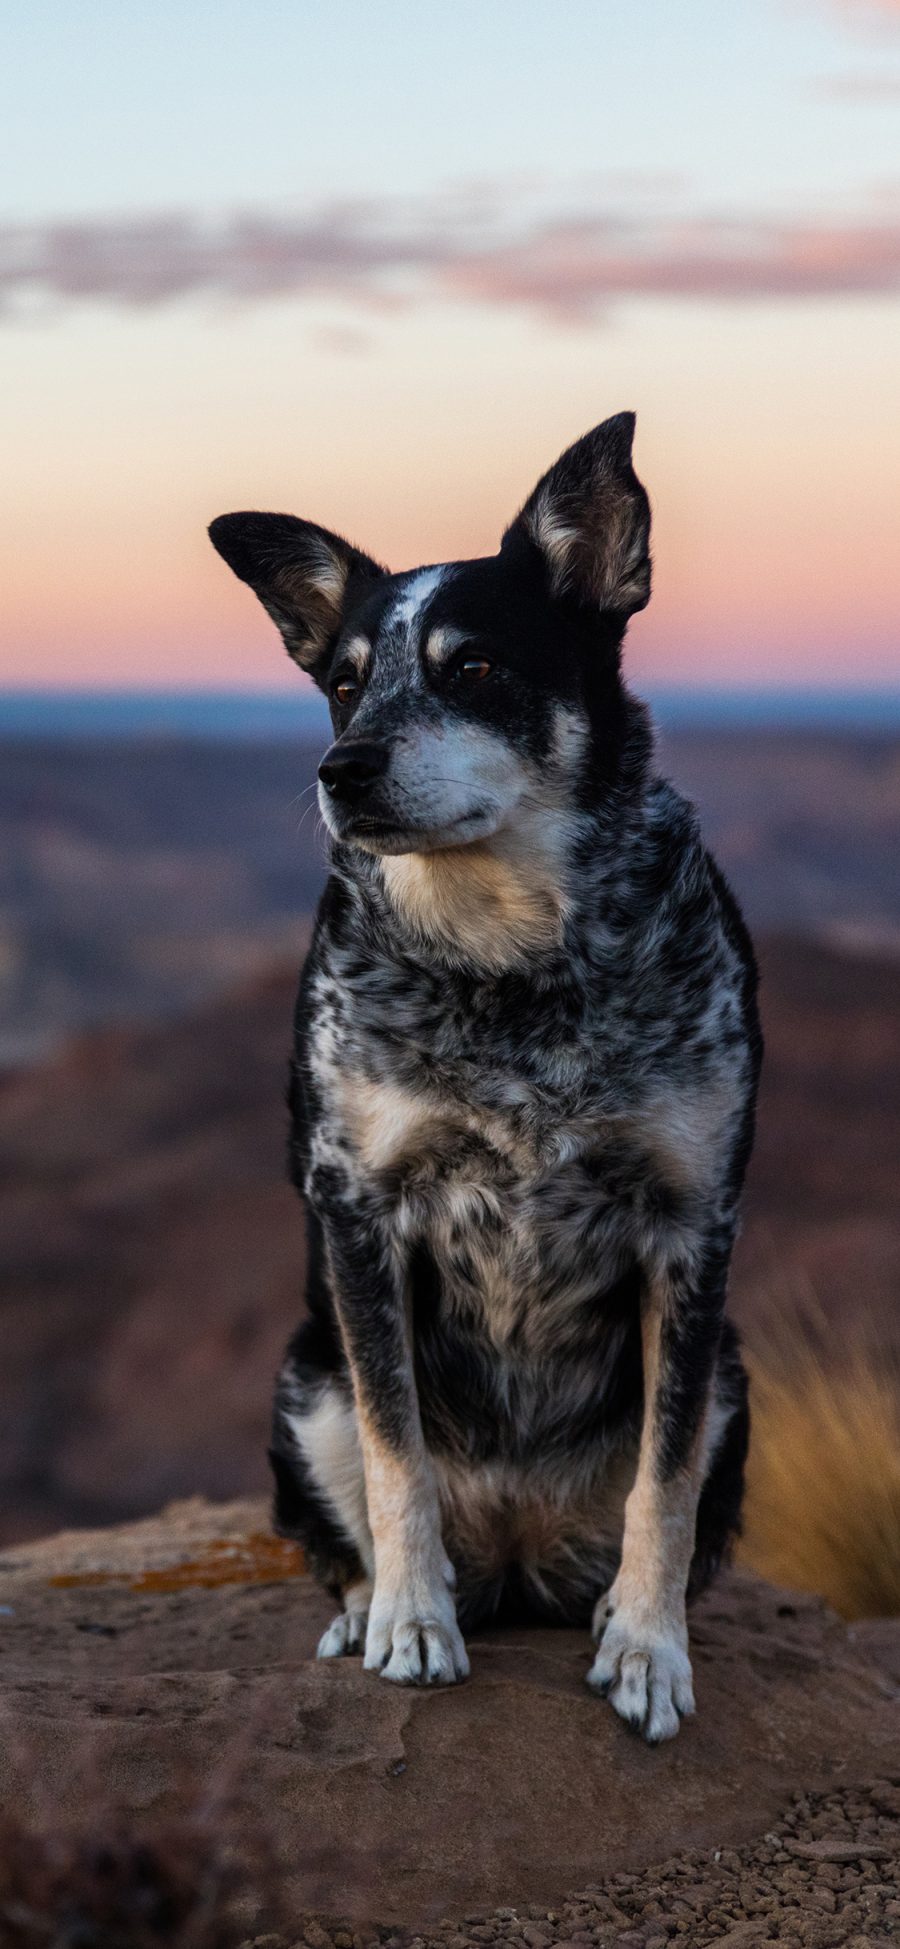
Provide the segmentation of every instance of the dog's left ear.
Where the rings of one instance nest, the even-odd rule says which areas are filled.
[[[524,534],[542,556],[553,592],[626,618],[649,602],[651,571],[649,548],[650,510],[647,494],[634,471],[631,459],[636,415],[625,411],[603,422],[569,449],[541,479],[504,538],[504,547]]]
[[[316,524],[283,514],[248,511],[221,515],[209,526],[210,541],[236,575],[252,588],[276,624],[292,659],[319,681],[349,602],[370,583],[379,579],[386,571],[356,547]]]

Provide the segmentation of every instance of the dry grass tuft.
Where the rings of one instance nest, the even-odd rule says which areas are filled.
[[[96,1810],[92,1819],[78,1826],[55,1821],[37,1828],[12,1813],[0,1815],[0,1949],[162,1949],[233,1949],[267,1922],[271,1905],[259,1892],[275,1885],[274,1905],[279,1903],[278,1876],[268,1853],[235,1841],[226,1815],[189,1809],[163,1818]]]
[[[834,1334],[820,1331],[822,1322],[794,1313],[791,1325],[780,1324],[762,1349],[748,1350],[753,1418],[744,1530],[737,1561],[775,1582],[822,1595],[844,1618],[900,1614],[900,1379],[887,1368],[880,1370],[871,1344],[860,1337],[851,1348],[834,1349]],[[820,1350],[830,1339],[833,1351],[826,1355]]]

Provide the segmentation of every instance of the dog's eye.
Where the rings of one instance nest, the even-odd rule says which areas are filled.
[[[468,682],[479,682],[489,675],[492,668],[491,663],[486,659],[469,655],[463,659],[457,667],[457,673]]]
[[[359,685],[355,680],[348,678],[343,678],[335,685],[333,694],[340,705],[345,706],[352,702],[358,693]]]

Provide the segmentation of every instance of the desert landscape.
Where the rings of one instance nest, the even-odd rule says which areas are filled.
[[[368,1949],[502,1948],[663,1949],[670,1943],[885,1949],[900,1924],[900,1621],[900,1229],[900,916],[895,898],[900,752],[892,737],[703,730],[668,736],[664,761],[694,798],[757,933],[767,1053],[754,1158],[730,1295],[751,1362],[755,1425],[745,1533],[735,1567],[697,1608],[693,1628],[700,1714],[663,1753],[636,1743],[582,1685],[589,1647],[576,1632],[489,1633],[473,1642],[473,1681],[458,1695],[412,1695],[310,1659],[329,1604],[309,1585],[298,1553],[270,1536],[265,1452],[272,1375],[303,1302],[304,1220],[284,1175],[286,1063],[296,975],[324,865],[311,799],[314,747],[46,742],[7,748],[0,799],[5,907],[0,1156],[5,1221],[0,1249],[0,1677],[6,1731],[0,1768],[0,1943],[29,1949],[16,1916],[38,1914],[42,1941],[76,1905],[85,1942],[148,1949],[164,1934],[195,1949]]]
[[[199,1491],[216,1498],[263,1491],[271,1378],[302,1304],[304,1248],[301,1209],[284,1176],[285,1112],[281,1109],[296,970],[282,963],[173,1022],[86,1034],[40,1066],[8,1075],[0,1091],[0,1148],[5,1214],[1,1289],[6,1355],[2,1377],[3,1475],[0,1533],[11,1541],[69,1524],[113,1522],[148,1513],[172,1496]],[[767,1059],[744,1227],[734,1269],[731,1304],[752,1349],[763,1355],[778,1324],[819,1307],[828,1346],[839,1363],[858,1339],[877,1349],[881,1370],[900,1365],[900,1243],[896,1223],[896,1188],[900,1166],[900,1019],[897,965],[787,935],[761,941]]]
[[[325,859],[311,796],[316,746],[150,742],[8,744],[0,770],[7,974],[0,1017],[0,1153],[5,1211],[0,1288],[5,1343],[0,1448],[0,1537],[14,1541],[72,1523],[112,1522],[148,1514],[170,1497],[198,1491],[219,1498],[263,1491],[270,1379],[303,1299],[303,1217],[283,1178],[284,1088],[294,984]],[[762,1357],[780,1324],[819,1315],[819,1341],[845,1365],[851,1346],[875,1346],[884,1376],[900,1368],[898,1186],[900,1171],[900,928],[895,875],[900,818],[900,747],[892,736],[704,731],[668,734],[661,758],[692,797],[758,935],[767,1054],[744,1228],[735,1266],[731,1303],[753,1353]]]
[[[900,1949],[900,747],[897,351],[900,286],[900,0],[530,5],[167,1],[144,7],[50,0],[5,10],[0,316],[5,383],[0,681],[0,1949]],[[313,1653],[330,1611],[297,1547],[273,1533],[268,1456],[273,1379],[304,1309],[305,1215],[287,1180],[287,1073],[297,981],[327,865],[315,775],[330,738],[326,686],[361,733],[392,722],[409,759],[408,680],[436,740],[426,799],[512,778],[506,745],[533,752],[553,708],[554,764],[577,746],[571,701],[589,701],[598,759],[617,742],[608,662],[628,621],[622,668],[659,727],[659,767],[691,798],[758,943],[766,1047],[757,1135],[727,1299],[746,1351],[752,1424],[742,1536],[690,1626],[698,1711],[653,1750],[587,1687],[588,1636],[565,1629],[476,1633],[467,1683],[415,1691]],[[648,1219],[690,1210],[703,1071],[736,1047],[724,995],[697,1031],[697,1071],[662,1137],[686,1144],[678,1184],[646,1186]],[[692,1432],[691,1381],[665,1317],[660,1461],[674,1468]],[[511,852],[552,860],[560,826],[524,777]],[[538,1204],[586,1247],[615,1215],[559,1185]],[[630,979],[648,1025],[639,1060],[671,1036],[675,996],[650,1004],[646,957],[635,940]],[[696,995],[699,905],[688,884],[674,982]],[[354,692],[384,678],[401,709],[355,717]],[[498,748],[449,740],[464,719],[502,733]],[[573,1017],[573,1043],[546,1054],[562,1079],[586,1045]],[[488,1014],[513,1034],[517,979]],[[609,1198],[631,1197],[634,1171],[614,1163]],[[481,1256],[453,1238],[461,1281]],[[507,1078],[511,1123],[531,1116]]]

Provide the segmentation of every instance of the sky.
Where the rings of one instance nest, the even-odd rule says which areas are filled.
[[[629,634],[630,669],[652,682],[882,685],[898,678],[900,582],[900,0],[565,0],[553,7],[530,0],[320,0],[157,0],[151,9],[105,0],[38,0],[7,13],[0,70],[0,581],[0,684],[262,686],[298,682],[265,615],[210,550],[204,528],[213,514],[244,505],[287,509],[340,530],[395,569],[491,551],[534,482],[561,449],[609,412],[637,410],[636,462],[654,506],[655,594]]]

